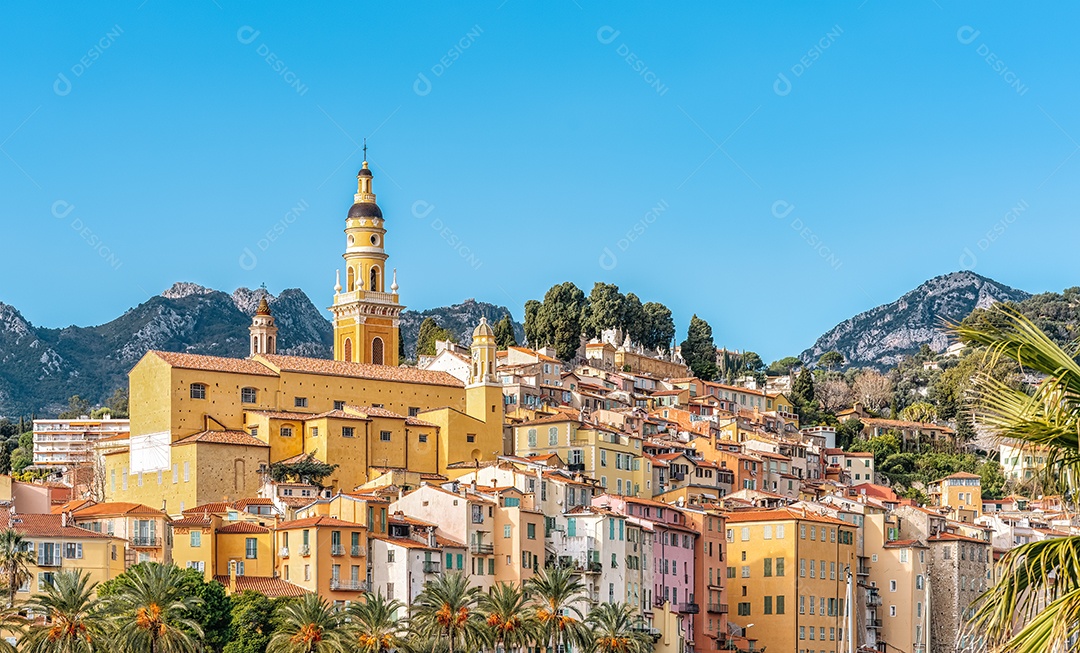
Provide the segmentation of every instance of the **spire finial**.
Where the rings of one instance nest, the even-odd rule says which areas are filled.
[[[334,289],[335,290],[335,294],[339,294],[341,292],[342,288],[340,281],[340,271],[339,268],[336,272],[336,281]]]
[[[391,291],[394,293],[397,293],[398,287],[396,273],[396,268],[394,268],[393,273],[393,279],[391,287]]]
[[[364,138],[363,141],[363,146],[364,160],[366,163],[367,159],[367,151],[366,138]]]

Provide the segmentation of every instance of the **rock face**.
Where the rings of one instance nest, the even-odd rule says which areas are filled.
[[[1029,293],[1014,289],[969,271],[962,271],[932,278],[892,303],[879,306],[842,322],[820,337],[813,346],[799,356],[805,363],[815,363],[823,353],[833,350],[840,351],[848,365],[884,368],[895,365],[905,356],[914,353],[925,343],[936,352],[944,351],[950,342],[941,324],[943,320],[960,321],[976,308],[985,308],[995,303],[1005,301],[1020,302],[1030,297]]]
[[[249,353],[247,330],[260,299],[266,297],[279,329],[279,353],[320,358],[332,357],[333,328],[326,315],[300,289],[286,289],[275,297],[264,289],[240,288],[229,294],[183,281],[99,327],[35,328],[13,307],[0,302],[0,417],[35,414],[41,416],[53,415],[67,407],[68,397],[77,394],[95,404],[104,401],[116,388],[127,386],[126,374],[147,351],[153,349],[242,358]],[[460,305],[402,314],[401,328],[408,352],[414,352],[419,325],[426,316],[433,316],[443,327],[451,329],[463,344],[469,344],[472,330],[483,315],[492,323],[508,313],[507,309],[469,299]],[[514,323],[519,340],[523,338],[522,326]]]

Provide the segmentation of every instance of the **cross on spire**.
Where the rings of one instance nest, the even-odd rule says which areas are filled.
[[[364,138],[363,141],[363,145],[364,161],[367,161],[367,151],[366,138]]]

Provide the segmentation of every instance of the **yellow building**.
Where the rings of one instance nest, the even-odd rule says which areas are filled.
[[[169,516],[160,510],[138,503],[114,502],[98,503],[87,502],[75,508],[70,515],[73,524],[94,532],[116,536],[127,541],[125,556],[128,565],[151,561],[162,563],[171,563],[171,541],[168,530]]]
[[[341,361],[396,366],[398,362],[399,340],[399,316],[404,307],[399,302],[397,291],[396,272],[389,293],[385,292],[386,262],[384,218],[372,188],[372,174],[365,159],[357,176],[358,189],[346,220],[346,250],[343,256],[346,268],[345,286],[342,287],[339,273],[332,307],[334,334],[334,358]]]
[[[124,540],[111,534],[94,532],[74,525],[67,514],[13,514],[5,510],[0,512],[0,529],[12,528],[23,536],[28,545],[33,561],[29,566],[30,580],[17,589],[16,602],[21,603],[42,592],[53,582],[55,574],[64,571],[82,571],[88,575],[92,583],[98,583],[115,578],[125,571]]]
[[[583,473],[597,480],[608,493],[621,495],[651,497],[651,491],[646,490],[645,480],[651,472],[645,470],[646,465],[642,459],[641,437],[586,423],[565,415],[555,415],[514,425],[514,439],[516,455],[526,457],[541,454],[556,454],[566,462],[569,470]]]
[[[327,516],[314,516],[283,522],[278,527],[276,533],[276,546],[278,550],[278,576],[283,580],[300,586],[310,592],[315,592],[331,601],[340,602],[356,600],[367,587],[367,529],[361,524]]]
[[[847,650],[845,618],[847,587],[847,570],[856,568],[856,526],[830,517],[787,508],[730,513],[727,518],[728,579],[727,584],[728,601],[732,606],[729,621],[743,628],[755,624],[746,635],[755,639],[760,647],[778,651],[825,651],[836,653]]]
[[[958,472],[928,484],[932,505],[949,508],[951,517],[958,521],[971,524],[982,515],[981,479],[979,475],[963,472]]]

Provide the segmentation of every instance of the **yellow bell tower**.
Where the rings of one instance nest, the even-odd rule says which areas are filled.
[[[385,289],[387,255],[384,240],[386,232],[383,215],[372,189],[372,173],[368,168],[365,143],[365,159],[357,176],[358,189],[346,219],[345,278],[344,288],[338,271],[333,305],[329,309],[333,315],[335,360],[396,366],[398,362],[399,337],[399,317],[404,306],[399,304],[395,269],[389,293]]]

